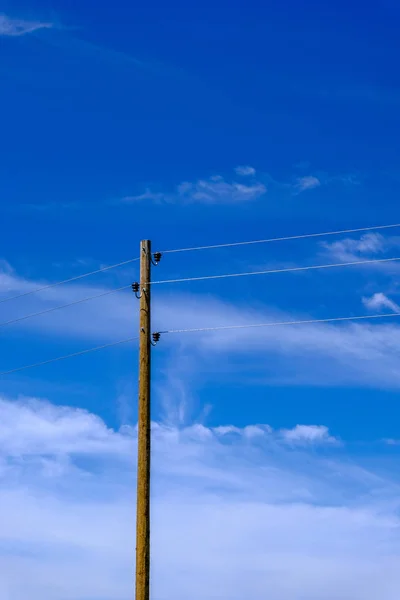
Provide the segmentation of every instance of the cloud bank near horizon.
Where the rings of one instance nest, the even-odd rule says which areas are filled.
[[[267,591],[277,600],[291,600],[298,591],[312,600],[345,600],[352,598],[396,600],[400,591],[398,527],[398,484],[343,458],[325,427],[301,426],[280,432],[265,426],[207,428],[199,424],[179,429],[154,423],[153,430],[154,461],[152,530],[153,534],[152,594],[159,600],[213,597],[229,600],[243,600],[249,596],[262,599]],[[112,431],[99,417],[83,410],[58,406],[37,398],[0,399],[0,459],[1,469],[0,510],[5,518],[0,535],[0,590],[3,596],[21,600],[27,597],[80,600],[113,598],[124,600],[132,594],[134,563],[135,426]]]

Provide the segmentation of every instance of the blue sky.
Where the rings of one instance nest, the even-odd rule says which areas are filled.
[[[2,124],[0,151],[0,209],[3,226],[0,260],[0,299],[138,256],[140,239],[151,238],[154,251],[398,223],[399,163],[399,6],[388,0],[379,5],[337,2],[329,6],[319,3],[204,2],[82,3],[44,0],[0,2],[0,61]],[[398,599],[399,455],[400,322],[395,319],[333,323],[163,336],[153,355],[154,486],[152,591],[154,600],[212,598],[240,600],[265,597],[267,589],[276,600]],[[126,599],[132,596],[137,369],[137,348],[132,343],[0,378],[0,506],[8,521],[0,536],[0,591],[3,599],[42,598],[84,600]],[[398,262],[351,267],[153,286],[154,328],[158,330],[399,313]],[[400,231],[392,229],[165,255],[153,275],[160,280],[400,257]],[[137,335],[137,302],[130,291],[124,291],[1,328],[0,372]],[[139,278],[136,262],[0,305],[2,322],[126,285]]]

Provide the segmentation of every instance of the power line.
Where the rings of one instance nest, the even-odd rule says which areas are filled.
[[[216,275],[195,277],[175,279],[155,281],[151,281],[151,285],[174,283],[219,279],[250,276],[268,274],[295,272],[325,269],[361,265],[399,261],[400,257],[392,257],[394,258],[374,259],[341,263],[317,265],[298,267],[293,267],[281,269],[263,270],[262,271],[238,273]]]
[[[115,342],[91,348],[70,354],[58,357],[44,361],[27,365],[20,367],[7,371],[0,372],[0,376],[8,375],[14,373],[24,370],[45,365],[62,360],[68,359],[111,347],[135,341],[139,337],[133,337]]]
[[[246,241],[193,247],[164,250],[163,254],[172,253],[187,252],[200,250],[226,248],[231,247],[276,242],[311,238],[354,233],[387,229],[400,227],[400,224],[391,224],[376,226],[341,230],[297,235]],[[138,257],[130,259],[94,270],[83,274],[42,286],[26,292],[5,298],[0,299],[0,304],[30,295],[61,285],[72,282],[125,265],[138,261]]]
[[[67,279],[63,280],[50,284],[13,296],[1,299],[0,304],[30,295],[64,284],[79,280],[86,277],[107,271],[108,270],[132,263],[139,260],[139,258],[134,258],[119,263],[100,268],[94,271],[89,272]]]
[[[214,327],[196,328],[180,329],[161,331],[158,333],[163,334],[178,334],[185,333],[206,332],[241,329],[267,327],[310,324],[319,324],[335,322],[354,321],[373,319],[380,319],[385,318],[400,317],[400,313],[391,313],[393,314],[370,315],[346,317],[341,317],[321,319],[298,320],[294,321],[289,321],[273,322],[239,325],[218,326]]]
[[[132,285],[122,286],[123,287],[116,288],[88,297],[81,299],[62,305],[54,307],[37,312],[26,315],[4,322],[0,323],[0,328],[9,325],[20,322],[27,319],[38,316],[46,314],[69,307],[102,297],[127,289]]]
[[[400,224],[391,224],[389,225],[385,225],[377,226],[334,231],[314,233],[264,239],[221,244],[193,247],[173,249],[163,251],[164,254],[171,253],[187,252],[200,250],[215,249],[239,246],[274,242],[279,241],[286,241],[334,235],[346,234],[369,231],[379,230],[400,227]]]
[[[354,233],[387,229],[400,227],[400,224],[391,224],[376,226],[341,230],[297,235],[246,241],[193,247],[164,250],[163,254],[172,253],[187,252],[200,250],[224,248],[274,242],[279,241],[285,241],[312,238],[319,237]],[[61,285],[72,282],[122,266],[138,261],[138,257],[130,259],[94,270],[83,274],[42,286],[26,292],[5,298],[0,299],[0,304],[34,294]]]
[[[224,248],[273,242],[294,240],[328,236],[354,233],[378,230],[381,230],[400,227],[400,224],[390,224],[388,225],[383,225],[377,226],[342,230],[338,231],[332,231],[298,235],[272,238],[231,243],[218,244],[212,245],[173,249],[163,251],[163,254],[196,251],[200,250]]]

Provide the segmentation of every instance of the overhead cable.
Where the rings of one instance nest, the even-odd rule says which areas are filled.
[[[95,347],[80,351],[70,354],[58,357],[40,362],[22,366],[6,371],[0,372],[0,376],[4,376],[21,371],[32,368],[42,366],[59,361],[79,356],[104,349],[127,343],[132,342],[138,339],[138,337],[134,337],[125,339]]]
[[[16,323],[38,316],[46,314],[69,307],[112,294],[129,288],[132,286],[130,285],[124,286],[118,288],[114,288],[98,294],[80,299],[66,304],[49,308],[35,313],[31,313],[5,322],[0,322],[0,328],[9,325]]]
[[[166,330],[157,332],[158,340],[160,335],[220,331],[280,326],[314,324],[320,324],[338,322],[346,322],[365,320],[382,319],[400,317],[400,313],[390,313],[392,314],[370,315],[316,319],[303,320],[260,323],[197,328],[177,329]],[[129,338],[80,351],[74,353],[35,363],[19,367],[6,371],[0,372],[0,377],[29,369],[42,366],[59,361],[83,355],[104,349],[135,341],[139,338],[135,337]]]
[[[173,279],[156,281],[152,281],[151,285],[175,283],[210,280],[219,279],[239,277],[283,273],[307,271],[353,266],[360,265],[375,264],[392,262],[400,260],[400,257],[391,257],[393,258],[375,259],[371,259],[359,261],[355,261],[340,263],[294,267],[279,269],[273,269],[250,272],[203,276],[186,278]]]
[[[173,253],[197,251],[209,249],[215,249],[249,245],[294,240],[338,235],[388,229],[400,227],[400,224],[391,224],[387,225],[384,225],[343,230],[313,233],[263,239],[230,243],[226,243],[193,247],[164,250],[163,253]]]
[[[391,314],[369,315],[344,317],[340,317],[321,319],[297,320],[289,321],[271,322],[251,324],[233,325],[199,328],[175,329],[162,331],[158,332],[160,335],[169,334],[194,333],[199,332],[207,332],[229,330],[254,328],[271,327],[293,325],[318,324],[338,322],[382,319],[389,318],[400,317],[400,313],[389,313]]]
[[[58,286],[64,284],[73,282],[87,277],[93,275],[100,273],[122,266],[135,262],[139,260],[139,258],[133,258],[119,263],[103,267],[99,269],[76,276],[63,280],[59,281],[40,287],[22,293],[17,295],[0,299],[0,304],[13,300],[14,300],[33,294]]]

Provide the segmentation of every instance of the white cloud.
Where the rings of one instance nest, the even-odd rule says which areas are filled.
[[[248,165],[239,165],[234,170],[239,181],[229,179],[220,175],[216,175],[194,181],[184,181],[171,190],[163,192],[156,192],[147,187],[143,193],[125,196],[119,201],[126,204],[141,202],[141,201],[190,204],[194,203],[215,204],[232,204],[246,202],[264,197],[268,190],[272,190],[278,199],[282,193],[290,195],[301,193],[337,181],[349,182],[349,178],[339,177],[318,177],[311,175],[299,177],[291,182],[275,180],[271,175],[264,173],[257,177],[255,168]],[[243,178],[248,178],[247,183],[243,183]]]
[[[320,180],[317,177],[313,176],[303,176],[305,177],[298,178],[296,184],[295,183],[295,188],[298,192],[302,192],[308,190],[313,189],[320,186],[321,184]]]
[[[181,200],[185,202],[199,202],[207,204],[230,203],[239,203],[254,200],[265,195],[267,191],[266,186],[258,181],[251,184],[246,184],[235,182],[228,182],[220,176],[214,176],[206,180],[199,180],[195,183],[185,182],[178,186],[178,194]]]
[[[367,308],[375,310],[389,309],[395,313],[400,313],[400,306],[392,300],[382,293],[376,293],[369,298],[362,298],[363,303]]]
[[[57,455],[99,454],[117,453],[123,455],[128,451],[129,442],[128,437],[124,438],[116,434],[111,430],[106,428],[104,422],[96,416],[86,411],[67,407],[58,407],[52,404],[35,399],[16,400],[12,403],[0,397],[0,455],[15,456],[51,455],[56,448]]]
[[[320,324],[299,325],[201,333],[162,337],[162,342],[179,352],[179,363],[185,357],[184,368],[174,389],[170,404],[178,397],[186,401],[187,392],[182,389],[181,378],[185,378],[185,371],[193,372],[193,364],[208,368],[214,364],[217,355],[223,376],[223,363],[236,355],[245,357],[242,370],[238,369],[236,375],[248,373],[249,360],[258,377],[298,385],[343,385],[354,384],[371,386],[400,387],[400,375],[397,366],[400,355],[400,326],[394,320],[370,323]],[[127,290],[39,317],[32,318],[2,329],[2,336],[18,331],[37,333],[50,339],[77,340],[75,350],[135,336],[138,321],[132,319],[132,294]],[[258,305],[257,309],[250,309],[238,303],[225,302],[211,295],[176,293],[173,304],[161,289],[154,297],[154,330],[179,329],[307,319],[313,315],[283,312],[271,307]],[[3,321],[107,291],[107,287],[92,287],[82,284],[56,287],[3,306]],[[2,281],[6,291],[16,293],[38,287],[40,283],[20,278],[6,269],[0,277],[0,293]],[[186,423],[185,409],[175,405],[173,422]],[[33,363],[64,352],[43,350],[43,354],[33,357]],[[19,366],[18,358],[7,357],[7,369]],[[129,280],[135,280],[137,273],[129,275]],[[214,367],[212,372],[219,377]]]
[[[239,435],[249,438],[264,437],[266,436],[277,442],[282,441],[294,444],[335,444],[340,443],[338,439],[330,435],[329,430],[326,426],[308,425],[297,425],[291,429],[283,429],[274,431],[269,425],[256,425],[240,428],[230,425],[228,426],[220,426],[213,429],[214,433],[219,436]]]
[[[235,168],[235,171],[237,175],[242,176],[252,176],[256,174],[256,170],[252,167],[247,165],[248,166],[242,165],[244,166],[239,166]]]
[[[380,474],[352,464],[337,455],[334,445],[324,451],[325,458],[314,449],[286,447],[267,427],[227,428],[222,432],[195,425],[181,430],[153,424],[152,593],[156,599],[199,600],[213,596],[210,590],[218,590],[219,600],[241,600],[264,597],[266,588],[274,600],[291,600],[299,591],[310,600],[346,600],[350,598],[397,600],[400,594],[398,521],[398,486]],[[133,593],[134,550],[135,430],[111,431],[99,418],[86,412],[21,398],[17,403],[1,398],[1,419],[15,426],[15,441],[11,442],[5,427],[0,431],[0,510],[3,517],[0,533],[0,597],[37,600],[44,598],[79,600],[112,598],[124,600]],[[58,435],[47,435],[54,426],[58,427]],[[101,436],[101,446],[91,442]]]
[[[391,438],[387,438],[383,440],[387,445],[391,446],[395,446],[400,445],[400,440],[395,439]]]
[[[13,37],[22,36],[29,33],[42,29],[48,29],[53,27],[53,24],[48,22],[30,21],[23,20],[19,19],[14,19],[9,17],[4,14],[0,14],[0,36],[9,36]]]
[[[338,443],[337,439],[329,434],[329,430],[326,426],[306,425],[297,425],[292,429],[285,429],[281,431],[281,435],[287,442],[303,444],[306,443],[310,444],[313,443]]]
[[[385,243],[384,238],[379,234],[369,233],[363,235],[357,243],[356,246],[357,251],[361,254],[378,254],[384,251],[385,247]]]
[[[146,201],[158,203],[163,201],[165,197],[164,194],[160,193],[152,192],[148,187],[142,194],[131,196],[126,196],[121,199],[121,203],[131,204]]]
[[[366,233],[357,239],[351,238],[345,238],[332,243],[326,242],[322,243],[322,247],[333,257],[341,261],[351,261],[363,258],[373,258],[382,254],[388,249],[389,243],[387,239],[380,234],[376,233]]]
[[[162,193],[158,192],[154,192],[148,188],[141,194],[122,198],[121,202],[126,203],[134,203],[142,201],[191,204],[195,203],[210,204],[236,204],[244,202],[253,201],[264,196],[268,192],[266,187],[261,181],[254,181],[246,184],[235,181],[229,181],[219,175],[215,175],[205,179],[200,179],[194,182],[190,182],[186,181],[181,183],[171,192]],[[240,174],[250,175],[250,172]]]
[[[1,261],[0,266],[0,294],[5,294],[9,295],[12,293],[22,293],[27,292],[34,289],[39,286],[34,282],[28,280],[18,276],[7,262],[8,261]]]
[[[92,340],[115,340],[116,336],[130,337],[127,332],[133,333],[136,323],[132,323],[132,293],[120,291],[119,293],[111,294],[58,311],[28,319],[14,325],[7,326],[2,329],[3,334],[7,332],[9,326],[15,329],[22,328],[33,331],[39,330],[50,335],[57,332],[68,338],[76,338]],[[4,311],[2,321],[7,321],[20,316],[38,312],[107,292],[113,287],[117,288],[121,286],[120,280],[114,280],[113,285],[105,286],[71,284],[67,286],[58,286],[3,305]],[[11,295],[28,292],[44,286],[49,282],[25,279],[8,270],[0,271],[0,296],[6,297]],[[125,272],[124,283],[128,280],[134,281],[138,275],[138,267],[134,264],[132,268]],[[118,310],[114,312],[113,307],[118,306]],[[107,318],[103,320],[107,313]]]
[[[221,371],[234,355],[246,357],[243,364],[243,372],[248,373],[250,360],[253,373],[263,374],[265,381],[275,380],[297,385],[311,384],[322,385],[345,385],[354,384],[372,386],[399,387],[400,375],[396,366],[400,358],[400,327],[396,320],[390,322],[292,325],[254,329],[242,329],[190,334],[169,337],[164,341],[170,345],[176,340],[182,351],[196,357],[204,369],[211,368],[217,355]],[[155,327],[162,329],[173,329],[238,325],[302,319],[307,319],[309,315],[282,313],[270,307],[251,309],[217,300],[208,295],[206,303],[202,295],[182,295],[174,305],[162,302],[157,306]],[[235,369],[239,369],[237,361]]]
[[[400,355],[399,326],[395,321],[374,323],[316,324],[262,328],[237,330],[189,334],[168,337],[164,342],[186,354],[191,363],[200,364],[207,368],[208,360],[212,364],[222,351],[227,362],[235,355],[242,355],[248,358],[243,364],[243,370],[248,369],[249,358],[255,370],[269,381],[273,378],[297,385],[322,384],[346,385],[356,383],[361,385],[395,387],[400,386],[400,376],[397,366]],[[32,318],[2,329],[3,338],[10,331],[38,332],[47,338],[85,340],[85,344],[77,343],[76,350],[108,342],[135,336],[137,322],[132,319],[132,293],[120,292],[39,317]],[[303,319],[310,318],[307,314],[285,313],[268,306],[258,306],[257,310],[220,300],[212,295],[192,294],[176,293],[173,304],[160,292],[154,298],[154,330],[223,326]],[[50,289],[15,303],[5,304],[3,319],[7,320],[20,315],[38,311],[106,291],[108,289],[79,285],[69,285]],[[6,290],[11,290],[15,293],[37,287],[38,283],[4,273],[6,281],[0,275],[0,286],[3,281]],[[42,356],[35,356],[33,362],[53,357],[53,352],[43,351]],[[173,392],[183,398],[185,394],[178,383]],[[176,418],[186,421],[181,408],[176,407]],[[9,358],[8,369],[20,365]],[[191,367],[185,361],[185,369]]]

